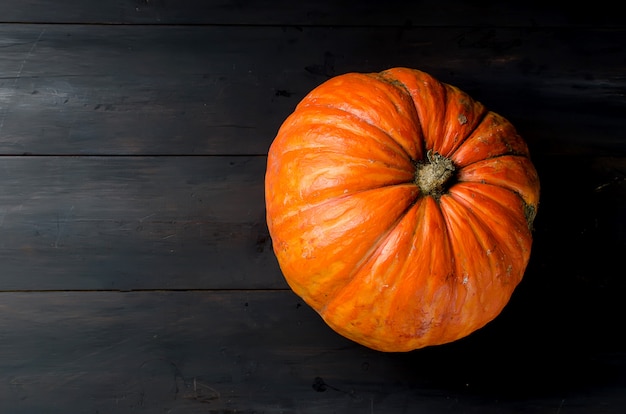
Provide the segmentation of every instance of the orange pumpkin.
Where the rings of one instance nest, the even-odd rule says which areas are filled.
[[[457,340],[484,326],[501,312],[522,278],[530,256],[533,222],[539,202],[539,180],[526,144],[508,120],[491,111],[454,86],[442,83],[420,70],[395,68],[378,73],[350,73],[332,78],[311,91],[284,122],[269,150],[265,182],[267,220],[275,254],[288,285],[338,333],[369,348],[384,351],[407,351]]]

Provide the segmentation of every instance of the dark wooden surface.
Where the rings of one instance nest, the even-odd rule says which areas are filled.
[[[623,264],[626,242],[626,21],[616,5],[552,5],[548,2],[423,2],[126,0],[7,0],[0,2],[0,413],[557,413],[623,413],[626,409],[625,273]],[[453,344],[401,354],[386,354],[365,349],[336,335],[289,290],[274,259],[264,217],[263,180],[267,150],[281,122],[308,91],[331,76],[350,71],[378,71],[394,66],[417,67],[461,88],[513,122],[529,144],[542,181],[542,195],[531,262],[524,279],[504,312],[485,328]]]

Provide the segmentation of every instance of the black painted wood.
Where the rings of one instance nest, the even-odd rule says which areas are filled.
[[[267,413],[390,412],[469,413],[617,413],[624,409],[626,380],[623,354],[598,354],[582,345],[585,341],[571,343],[558,336],[559,331],[545,332],[542,340],[523,329],[533,326],[503,317],[510,327],[487,328],[457,343],[405,354],[384,354],[359,347],[328,330],[321,320],[289,291],[258,291],[254,292],[156,292],[0,293],[0,398],[6,411],[17,414],[82,412],[115,413],[160,412]]]
[[[582,27],[591,25],[616,26],[623,25],[624,19],[615,3],[604,0],[596,0],[593,4],[585,3],[529,0],[504,4],[493,1],[467,2],[460,0],[407,2],[403,0],[388,0],[384,2],[369,0],[305,0],[297,2],[282,0],[261,1],[247,0],[240,1],[216,0],[120,0],[113,1],[49,0],[4,0],[0,5],[0,22],[50,23],[132,24],[209,24],[254,25],[362,25],[373,26],[388,25],[407,26],[411,25],[428,26],[558,26]]]
[[[273,255],[266,225],[263,195],[264,157],[78,157],[56,156],[25,157],[14,156],[0,158],[0,260],[1,266],[0,290],[173,289],[229,289],[285,287]]]
[[[225,157],[217,156],[6,156],[1,158],[0,221],[0,290],[253,289],[286,288],[273,255],[265,218],[263,184],[266,158],[254,156]],[[612,271],[621,265],[621,252],[626,246],[626,230],[621,222],[626,212],[626,158],[617,156],[583,155],[547,155],[538,153],[534,160],[542,178],[543,196],[535,228],[537,234],[533,256],[541,265],[537,270],[542,286],[554,285],[557,292],[561,284],[579,287],[601,282],[618,290],[625,287],[621,273]]]
[[[544,152],[626,151],[622,131],[626,129],[623,68],[626,33],[620,29],[574,29],[412,28],[298,28],[219,26],[184,27],[39,25],[0,25],[0,104],[0,154],[209,154],[265,154],[281,122],[308,91],[329,77],[351,71],[379,71],[396,65],[421,69],[465,90],[490,108],[510,118],[534,148]]]
[[[0,412],[12,413],[243,413],[415,413],[623,413],[626,406],[626,343],[621,332],[624,318],[622,257],[626,247],[626,139],[625,20],[613,5],[537,2],[394,1],[282,1],[118,0],[109,2],[76,0],[8,0],[0,2]],[[329,77],[349,71],[377,71],[393,66],[417,67],[461,88],[511,120],[528,142],[543,185],[531,262],[523,281],[502,314],[487,327],[456,343],[403,354],[385,354],[362,348],[334,334],[319,317],[288,289],[274,258],[264,218],[263,179],[267,150],[279,125],[306,92]]]

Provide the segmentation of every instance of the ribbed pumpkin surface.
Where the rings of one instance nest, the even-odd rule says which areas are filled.
[[[352,73],[332,78],[309,93],[282,125],[268,153],[265,187],[268,226],[279,265],[290,287],[338,333],[368,347],[383,351],[406,351],[457,340],[482,327],[500,313],[523,276],[530,255],[532,239],[531,230],[539,199],[539,179],[529,157],[527,145],[509,122],[459,90],[415,69],[395,68],[379,73]]]

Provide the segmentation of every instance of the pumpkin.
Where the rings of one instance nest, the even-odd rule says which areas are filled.
[[[332,329],[347,338],[372,349],[389,352],[402,352],[455,341],[481,328],[500,314],[523,277],[530,256],[533,224],[539,201],[539,177],[529,157],[528,147],[511,123],[455,87],[439,81],[425,72],[407,68],[394,68],[378,73],[349,73],[331,78],[312,90],[284,121],[269,149],[265,179],[266,215],[273,249],[281,270],[291,289],[319,314]]]

